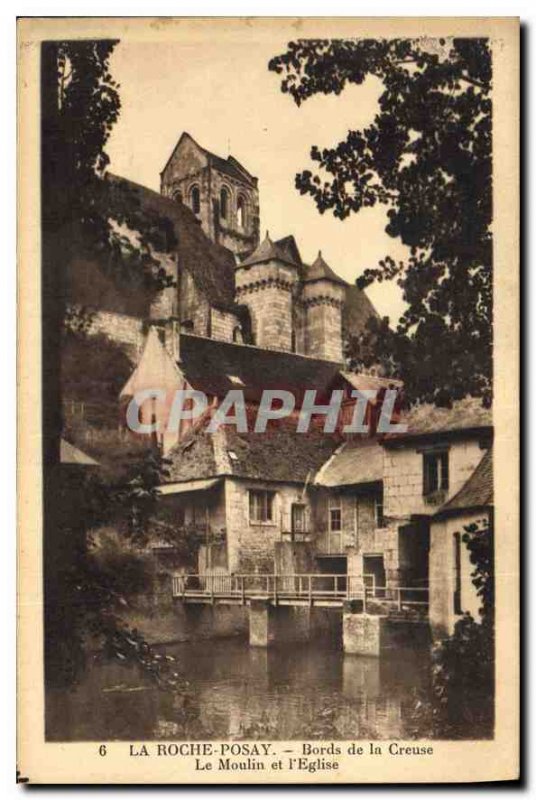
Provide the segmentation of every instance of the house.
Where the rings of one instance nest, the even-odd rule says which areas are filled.
[[[346,284],[320,252],[312,264],[305,264],[292,234],[279,239],[259,235],[259,181],[235,157],[222,158],[199,146],[189,134],[182,134],[161,175],[161,194],[115,176],[108,176],[110,196],[160,230],[167,246],[151,253],[172,283],[161,290],[147,287],[128,259],[135,231],[120,226],[123,248],[113,258],[77,253],[66,275],[66,294],[71,307],[88,309],[87,334],[108,364],[117,364],[122,380],[96,368],[84,380],[93,397],[107,396],[96,432],[88,418],[82,446],[91,455],[99,441],[98,464],[109,465],[104,443],[114,449],[116,462],[136,450],[120,417],[140,391],[158,388],[163,395],[140,409],[143,424],[157,422],[156,440],[170,463],[169,476],[161,487],[162,503],[154,537],[155,548],[168,556],[175,538],[189,541],[191,552],[182,567],[210,574],[310,572],[354,576],[367,582],[378,599],[386,598],[386,586],[398,591],[398,598],[429,598],[434,629],[449,631],[460,610],[473,610],[465,554],[452,549],[461,525],[477,513],[491,513],[491,500],[478,490],[493,434],[491,412],[471,397],[443,409],[422,405],[406,414],[407,432],[373,437],[345,432],[363,390],[379,390],[379,400],[369,402],[365,416],[373,429],[384,390],[401,387],[401,381],[347,371],[342,347],[346,336],[358,337],[377,313],[363,291]],[[205,429],[229,390],[242,391],[248,415],[257,413],[264,389],[284,390],[293,396],[294,411],[261,434],[224,424],[213,435]],[[307,435],[297,432],[296,421],[307,391],[315,390],[317,403],[327,403],[335,390],[343,397],[336,426],[327,434],[314,421]],[[167,430],[175,392],[185,389],[203,393],[207,403],[199,419],[182,419],[177,430]],[[87,345],[74,338],[66,361],[73,372],[87,370]],[[84,428],[69,421],[69,408],[84,406],[84,397],[66,403],[66,425],[72,434]],[[63,383],[72,393],[82,383],[76,375],[67,376]],[[111,412],[110,392],[117,393],[116,411]]]
[[[429,584],[430,588],[429,616],[433,634],[437,638],[452,634],[456,621],[464,614],[469,613],[475,620],[479,620],[482,603],[476,592],[472,577],[474,566],[470,561],[469,552],[463,540],[467,527],[476,524],[479,529],[493,531],[493,464],[492,449],[487,449],[484,453],[479,463],[458,492],[437,511],[431,519],[430,536]]]

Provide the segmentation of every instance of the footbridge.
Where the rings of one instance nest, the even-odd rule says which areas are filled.
[[[343,644],[345,651],[369,655],[379,655],[381,650],[391,647],[404,638],[414,639],[418,634],[417,628],[428,631],[428,586],[416,586],[378,585],[373,575],[355,576],[351,575],[315,573],[311,574],[247,574],[225,575],[175,574],[172,579],[172,592],[175,600],[187,606],[248,606],[250,645],[265,646],[284,641],[308,640],[316,628],[339,612],[338,621],[342,617]]]

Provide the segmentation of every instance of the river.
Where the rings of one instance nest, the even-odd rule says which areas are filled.
[[[49,690],[47,694],[47,739],[57,741],[257,739],[391,739],[424,738],[428,735],[426,715],[419,711],[429,691],[430,664],[427,654],[399,651],[379,659],[345,655],[334,643],[321,641],[277,649],[250,648],[246,641],[227,639],[167,646],[161,650],[176,657],[180,688],[171,692],[158,689],[138,666],[113,663],[91,663],[77,685],[68,690]]]

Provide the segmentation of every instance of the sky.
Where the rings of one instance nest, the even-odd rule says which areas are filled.
[[[224,44],[205,35],[189,42],[119,42],[110,61],[112,76],[120,83],[121,112],[106,147],[112,172],[159,191],[159,175],[182,132],[187,130],[201,146],[225,158],[231,153],[259,180],[261,236],[268,230],[272,239],[294,234],[304,261],[311,264],[320,249],[331,268],[350,283],[388,254],[396,259],[406,257],[406,247],[385,233],[386,206],[364,209],[341,222],[328,212],[321,216],[311,196],[300,196],[294,185],[295,174],[305,168],[315,170],[309,156],[311,145],[332,146],[345,138],[349,129],[359,129],[373,121],[382,84],[375,78],[369,78],[363,85],[347,87],[341,95],[315,96],[298,108],[289,95],[281,93],[279,76],[267,70],[269,58],[285,51],[287,39],[243,39]],[[391,282],[370,286],[366,292],[381,315],[396,321],[405,307],[398,286]]]

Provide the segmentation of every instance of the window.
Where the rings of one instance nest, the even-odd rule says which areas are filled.
[[[243,337],[242,330],[240,325],[238,325],[233,328],[233,332],[232,336],[233,342],[238,343],[243,343]]]
[[[182,204],[183,200],[183,196],[181,191],[176,191],[173,195],[173,200],[179,204]]]
[[[461,598],[461,538],[460,533],[454,533],[453,539],[454,545],[454,579],[455,577],[453,604],[454,608],[454,613],[458,615],[462,615]]]
[[[245,228],[246,224],[246,207],[245,200],[241,195],[237,202],[237,224],[239,228]]]
[[[273,521],[273,506],[274,492],[259,490],[251,490],[249,493],[249,513],[250,521],[258,523]]]
[[[383,498],[383,494],[382,494],[375,497],[374,503],[375,517],[375,524],[376,528],[383,528],[385,525],[384,513]]]
[[[342,514],[341,507],[337,504],[338,505],[333,504],[332,506],[330,503],[329,514],[329,530],[332,532],[340,532],[342,529]]]
[[[190,196],[191,206],[194,214],[199,214],[200,210],[200,192],[199,187],[196,185],[191,188],[190,192]]]
[[[307,531],[306,514],[306,506],[303,504],[293,503],[291,507],[291,524],[293,533],[303,533]]]
[[[229,210],[229,190],[223,187],[220,193],[220,217],[225,220],[229,219],[228,218]]]
[[[436,452],[423,453],[423,494],[428,495],[440,490],[448,490],[449,484],[449,470],[448,451]]]

